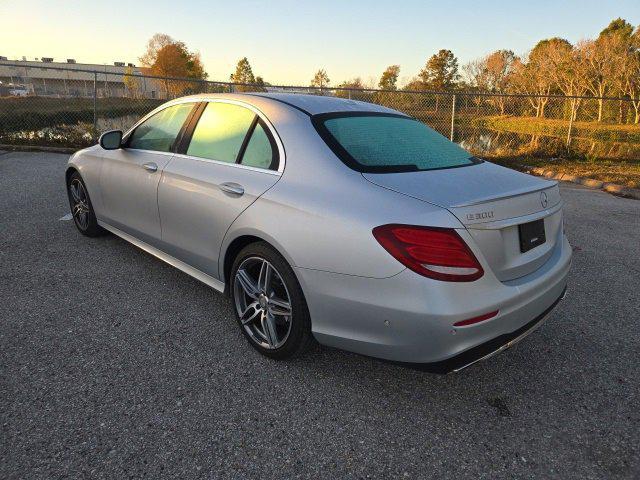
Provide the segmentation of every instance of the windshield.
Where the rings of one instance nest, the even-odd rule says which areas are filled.
[[[480,162],[469,153],[434,130],[417,120],[402,115],[361,113],[318,114],[312,121],[318,132],[329,146],[344,163],[357,171],[374,173],[417,171],[467,166]]]

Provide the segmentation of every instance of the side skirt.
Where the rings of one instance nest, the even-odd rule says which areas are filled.
[[[163,261],[220,292],[224,292],[225,286],[223,282],[197,269],[140,240],[125,232],[102,221],[98,221],[98,224],[107,230]]]

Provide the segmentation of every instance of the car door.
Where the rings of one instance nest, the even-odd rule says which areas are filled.
[[[157,190],[162,171],[173,155],[174,148],[195,104],[191,102],[170,106],[156,113],[138,125],[123,143],[123,148],[104,152],[103,164],[100,176],[100,182],[104,212],[103,216],[106,222],[154,246],[158,246],[161,239],[160,221],[157,204]]]
[[[192,120],[181,153],[177,153],[165,168],[158,190],[158,202],[162,228],[163,248],[171,255],[214,278],[218,278],[218,257],[222,241],[227,230],[234,220],[261,195],[278,181],[282,172],[283,150],[266,118],[250,107],[230,100],[210,101]]]

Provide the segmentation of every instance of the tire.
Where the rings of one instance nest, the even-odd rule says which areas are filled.
[[[246,246],[237,256],[232,266],[230,278],[230,292],[235,315],[242,332],[253,347],[262,354],[272,359],[286,359],[295,357],[307,351],[314,343],[309,312],[302,290],[291,267],[277,251],[265,242],[258,242]]]
[[[71,210],[74,222],[81,234],[90,237],[96,237],[107,234],[107,231],[98,225],[94,210],[85,184],[80,174],[76,171],[69,176],[67,183],[67,191]]]

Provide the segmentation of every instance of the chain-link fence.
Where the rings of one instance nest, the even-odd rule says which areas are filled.
[[[388,91],[371,89],[325,88],[239,84],[188,79],[156,77],[129,73],[124,69],[119,73],[46,66],[33,67],[0,62],[0,146],[27,145],[80,148],[94,143],[100,132],[112,129],[126,129],[146,113],[169,99],[195,93],[210,93],[260,91],[298,93],[333,96],[379,104],[407,113],[430,126],[476,155],[488,157],[530,156],[564,156],[568,154],[594,158],[625,159],[640,159],[640,99],[618,98],[571,97],[552,95],[536,96],[463,92]]]

